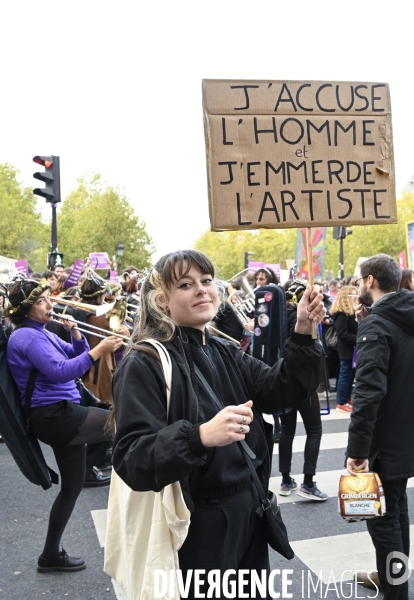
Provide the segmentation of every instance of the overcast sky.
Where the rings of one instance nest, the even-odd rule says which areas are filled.
[[[16,166],[25,185],[35,187],[33,155],[60,155],[62,198],[72,190],[76,179],[87,172],[99,171],[106,182],[122,187],[157,245],[155,258],[168,251],[190,246],[209,226],[201,89],[202,78],[373,81],[390,83],[392,105],[397,198],[414,172],[413,72],[412,27],[414,12],[412,3],[361,0],[344,3],[334,2],[236,0],[185,1],[75,0],[68,2],[3,1],[0,11],[0,45],[2,88],[0,103],[0,161]]]

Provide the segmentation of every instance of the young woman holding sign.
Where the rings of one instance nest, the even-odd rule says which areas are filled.
[[[191,512],[191,523],[188,535],[179,553],[180,568],[185,579],[189,569],[204,569],[206,582],[209,570],[218,569],[223,573],[228,569],[270,570],[264,520],[255,513],[260,500],[238,442],[244,439],[255,454],[254,465],[263,486],[268,489],[269,459],[262,423],[262,412],[271,413],[301,401],[318,386],[322,346],[311,338],[311,322],[319,323],[325,314],[321,293],[309,286],[298,306],[297,324],[284,350],[284,358],[271,367],[245,354],[232,342],[209,335],[207,325],[216,316],[219,305],[219,293],[214,281],[214,267],[208,258],[199,252],[190,250],[171,253],[161,258],[142,283],[140,319],[132,335],[134,345],[115,372],[113,383],[116,430],[113,457],[114,468],[123,480],[135,491],[160,490],[172,482],[179,481],[187,507]],[[172,379],[170,409],[167,418],[165,380],[157,357],[145,340],[150,338],[157,339],[165,346],[172,360]]]

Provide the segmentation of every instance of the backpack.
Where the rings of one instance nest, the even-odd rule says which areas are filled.
[[[25,477],[34,484],[42,486],[45,490],[51,487],[52,483],[58,483],[58,475],[47,466],[39,442],[32,432],[27,428],[24,409],[21,405],[20,395],[7,363],[7,344],[8,340],[2,325],[0,323],[0,433],[18,466]],[[35,373],[29,380],[34,388]]]

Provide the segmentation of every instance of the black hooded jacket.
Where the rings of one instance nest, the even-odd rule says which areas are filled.
[[[167,421],[165,381],[160,364],[154,357],[141,351],[131,351],[120,364],[113,378],[113,390],[116,424],[116,433],[113,456],[113,465],[117,473],[135,491],[160,490],[174,481],[180,481],[186,503],[189,509],[194,510],[194,498],[218,497],[235,493],[249,484],[250,474],[237,444],[207,449],[201,444],[198,426],[214,417],[222,406],[240,404],[252,399],[255,417],[245,440],[256,454],[255,465],[263,485],[267,489],[269,474],[269,459],[261,412],[273,413],[277,410],[300,404],[318,385],[322,352],[322,346],[309,336],[292,333],[284,348],[284,359],[280,360],[272,367],[242,352],[236,345],[209,335],[208,331],[181,328],[171,341],[164,344],[172,358],[172,384],[169,415]],[[216,400],[195,373],[195,364],[216,395]]]
[[[352,458],[370,458],[370,469],[378,472],[383,480],[402,479],[414,476],[414,389],[413,385],[414,355],[414,292],[403,289],[397,292],[384,296],[373,306],[371,312],[358,327],[357,344],[357,364],[355,382],[355,392],[351,417],[347,455]]]

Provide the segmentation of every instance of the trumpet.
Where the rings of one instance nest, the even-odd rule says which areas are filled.
[[[80,324],[93,329],[94,331],[91,331],[87,329],[76,327],[74,329],[84,333],[98,337],[104,339],[109,335],[113,335],[120,338],[124,340],[130,340],[127,336],[113,332],[109,332],[104,329],[84,323],[75,319],[69,315],[57,314],[52,310],[47,314],[50,316],[57,322],[60,320],[73,321],[78,324]],[[95,330],[105,333],[107,335],[101,335],[94,332]],[[124,346],[128,347],[130,343],[123,342]]]

